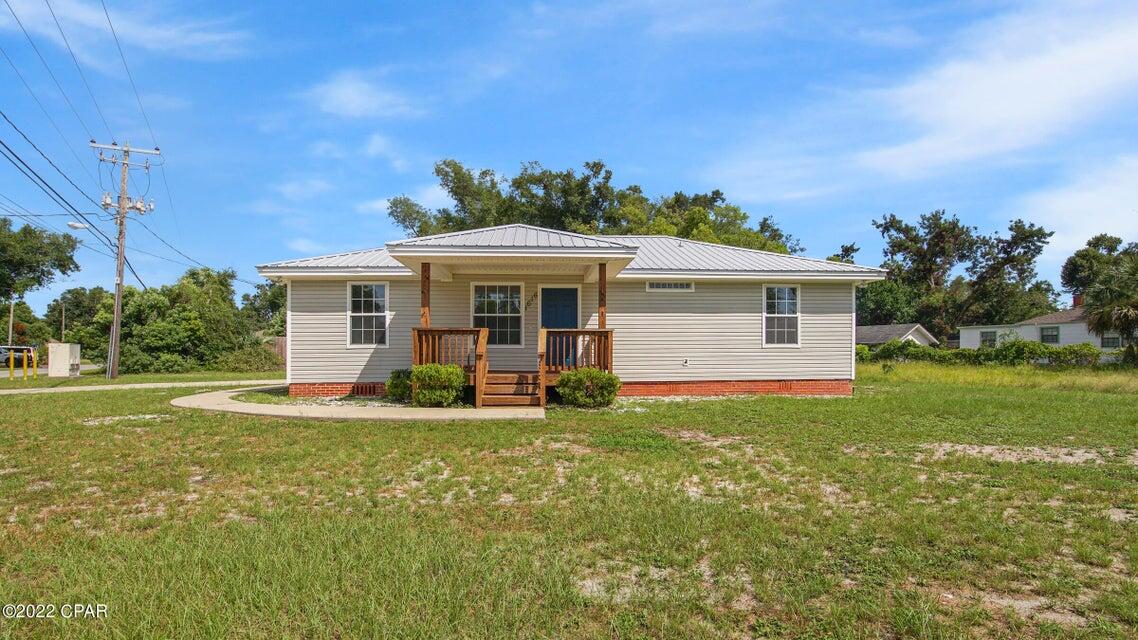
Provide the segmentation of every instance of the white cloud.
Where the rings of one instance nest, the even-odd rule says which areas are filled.
[[[898,48],[908,48],[917,46],[925,42],[924,37],[910,27],[903,25],[888,26],[859,29],[854,35],[857,40],[866,44],[879,47]]]
[[[1072,178],[1064,185],[1031,193],[1016,202],[1010,213],[1030,219],[1055,232],[1042,258],[1045,263],[1057,264],[1095,235],[1103,232],[1122,237],[1128,242],[1138,239],[1138,154],[1117,157],[1110,162],[1088,169]]]
[[[275,191],[285,198],[291,201],[296,201],[309,199],[329,191],[333,188],[331,184],[325,180],[318,178],[303,178],[279,183],[273,187]]]
[[[348,154],[342,146],[334,142],[327,140],[319,140],[309,145],[309,152],[317,157],[333,159],[341,159],[346,158]]]
[[[1039,10],[1008,15],[969,31],[950,46],[953,56],[904,83],[876,94],[899,120],[912,126],[916,136],[907,141],[865,151],[858,159],[869,168],[905,177],[919,175],[934,169],[1039,146],[1071,132],[1138,93],[1138,4],[1129,1],[1114,3],[1052,3]]]
[[[687,0],[609,0],[591,4],[575,3],[559,6],[542,3],[534,5],[531,20],[522,31],[528,36],[542,39],[556,36],[565,31],[613,27],[641,29],[646,34],[660,38],[740,33],[750,32],[773,25],[776,12],[771,9],[774,3],[754,0],[705,0],[701,3]]]
[[[140,48],[149,52],[190,59],[214,60],[238,57],[247,51],[251,38],[250,32],[228,26],[229,20],[193,20],[159,14],[154,3],[131,4],[129,11],[109,11],[123,46]],[[111,62],[118,58],[102,7],[99,3],[74,0],[54,0],[52,7],[66,34],[72,48],[85,65],[104,71],[117,71],[120,66]],[[10,0],[12,7],[25,27],[33,36],[48,40],[63,48],[65,44],[47,6],[40,0]],[[19,27],[6,10],[0,13],[0,29],[19,32]]]
[[[308,238],[294,238],[285,243],[288,248],[294,251],[307,254],[316,254],[328,252],[329,248],[325,245]]]
[[[377,198],[358,203],[355,208],[357,212],[364,213],[382,213],[386,214],[388,209],[390,198]]]
[[[346,118],[380,118],[405,117],[418,115],[422,112],[408,97],[397,91],[384,86],[375,78],[363,73],[354,71],[343,71],[318,84],[306,92],[306,96],[323,112]]]
[[[405,171],[409,164],[390,139],[380,133],[375,133],[368,138],[364,151],[368,157],[377,157],[386,160],[395,171]]]

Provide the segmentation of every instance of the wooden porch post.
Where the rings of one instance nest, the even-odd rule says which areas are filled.
[[[431,265],[428,261],[421,264],[421,272],[420,285],[421,299],[420,326],[426,328],[430,327],[430,279]]]
[[[600,263],[598,269],[598,328],[605,329],[607,324],[607,263]]]

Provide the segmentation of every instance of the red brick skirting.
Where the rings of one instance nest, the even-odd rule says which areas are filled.
[[[758,380],[674,381],[624,382],[619,392],[620,396],[720,395],[743,394],[804,395],[853,395],[852,380]]]
[[[385,385],[381,382],[374,383],[330,382],[320,383],[293,383],[289,385],[289,395],[293,397],[326,397],[351,395],[362,396],[376,396],[385,395]]]

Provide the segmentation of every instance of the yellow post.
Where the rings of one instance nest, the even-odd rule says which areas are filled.
[[[31,352],[32,360],[33,380],[38,380],[38,353],[34,348]]]
[[[25,350],[22,362],[23,379],[26,383],[27,377],[28,361],[27,353]]]

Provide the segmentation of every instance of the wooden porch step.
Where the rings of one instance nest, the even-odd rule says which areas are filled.
[[[538,392],[537,384],[519,383],[510,383],[506,384],[500,383],[487,383],[484,392],[487,395],[536,395]]]
[[[486,381],[488,385],[493,384],[517,384],[536,385],[538,381],[538,372],[491,371],[487,375]]]
[[[488,395],[483,396],[483,406],[539,406],[540,400],[537,395]]]

